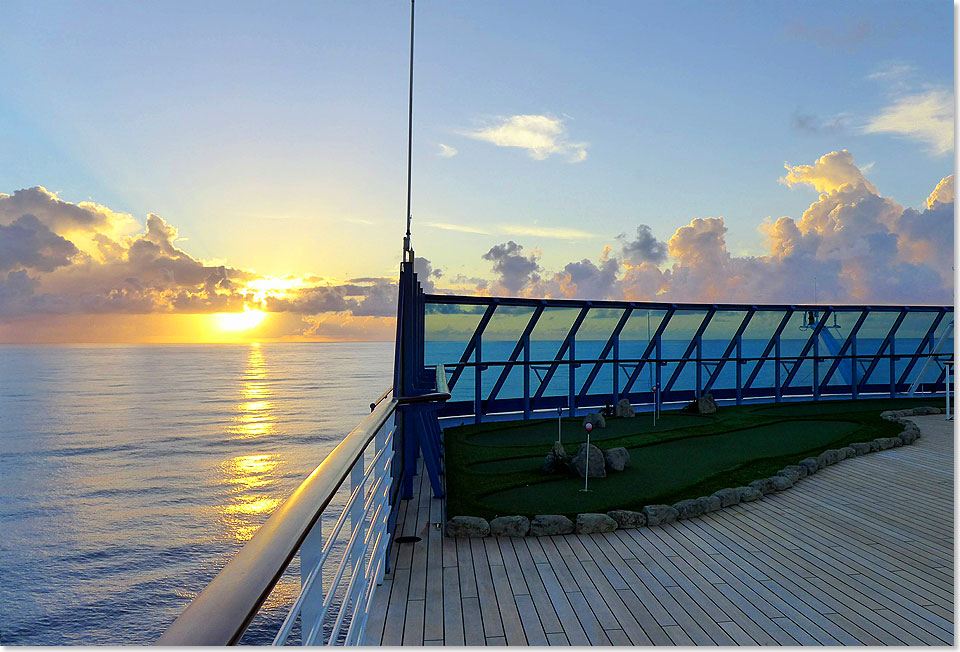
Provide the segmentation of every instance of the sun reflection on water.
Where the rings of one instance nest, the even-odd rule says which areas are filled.
[[[229,498],[218,509],[220,522],[224,525],[228,536],[239,542],[245,542],[251,538],[269,514],[279,506],[280,502],[277,480],[282,462],[277,454],[257,453],[238,456],[223,462],[220,466],[222,482],[229,487]],[[270,399],[271,395],[266,360],[260,347],[255,345],[250,348],[239,392],[240,398],[229,432],[234,439],[249,439],[262,437],[275,432],[274,402]]]

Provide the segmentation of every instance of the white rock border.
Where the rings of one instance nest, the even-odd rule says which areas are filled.
[[[641,512],[626,510],[610,510],[606,515],[590,513],[578,514],[575,522],[562,515],[537,515],[528,520],[524,515],[494,518],[494,537],[500,529],[500,524],[509,520],[518,536],[545,536],[570,533],[585,534],[660,525],[695,517],[743,502],[751,502],[771,493],[787,490],[802,479],[842,460],[913,443],[921,437],[919,427],[907,416],[922,416],[945,413],[943,408],[923,406],[916,408],[881,412],[880,419],[905,425],[904,429],[897,437],[880,437],[868,442],[855,442],[843,448],[825,450],[816,457],[805,458],[797,464],[784,467],[774,476],[753,481],[747,486],[717,490],[710,496],[683,500],[673,505],[646,505]],[[483,537],[491,535],[490,523],[481,518],[457,516],[447,521],[444,529],[447,537]]]

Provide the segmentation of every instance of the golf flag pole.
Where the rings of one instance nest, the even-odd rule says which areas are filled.
[[[585,492],[591,491],[588,488],[589,469],[590,449],[590,434],[593,427],[591,423],[587,422],[584,426],[587,433],[586,448],[585,472],[584,479],[585,481],[584,488],[580,491]]]
[[[558,424],[558,442],[562,443],[561,430],[562,432],[562,407],[558,406],[557,408]]]

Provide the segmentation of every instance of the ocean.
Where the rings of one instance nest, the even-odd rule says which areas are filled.
[[[252,535],[265,519],[369,411],[369,405],[392,383],[393,343],[290,344],[251,345],[61,346],[0,346],[0,643],[7,645],[151,644]],[[268,644],[298,587],[298,568],[289,571],[242,642]]]

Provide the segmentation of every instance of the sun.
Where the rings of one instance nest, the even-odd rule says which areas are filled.
[[[217,327],[222,331],[229,332],[245,331],[253,328],[260,324],[266,317],[266,313],[260,310],[251,309],[245,305],[243,312],[219,313],[215,315]]]

